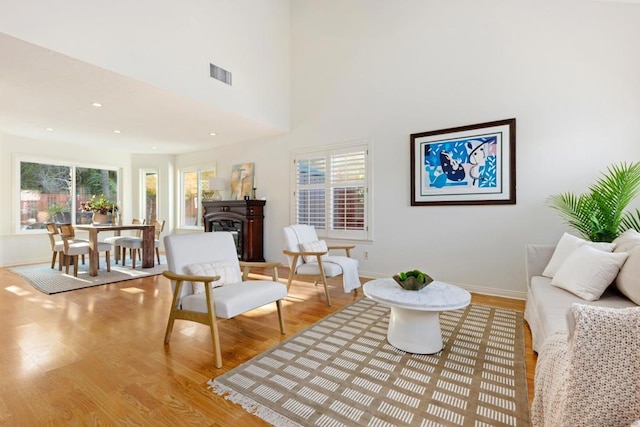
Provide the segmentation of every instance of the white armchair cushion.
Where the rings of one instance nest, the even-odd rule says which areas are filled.
[[[214,306],[216,316],[220,318],[231,318],[248,311],[283,298],[287,297],[287,291],[286,286],[281,283],[270,281],[256,280],[258,281],[238,282],[224,286],[218,287],[213,290]],[[181,299],[181,309],[186,310],[207,313],[207,301],[204,293],[187,295]]]
[[[328,252],[328,248],[325,240],[321,240],[317,241],[314,241],[300,244],[300,250],[303,252]],[[307,263],[317,261],[317,256],[303,256],[305,262]]]
[[[544,270],[542,275],[549,278],[553,278],[563,263],[572,252],[582,246],[587,245],[606,252],[612,252],[616,244],[603,242],[591,242],[572,235],[568,233],[564,233],[557,245],[551,259]]]
[[[237,283],[242,281],[239,269],[237,263],[233,263],[225,261],[219,261],[217,262],[206,262],[187,265],[185,268],[189,275],[204,276],[220,276],[219,280],[211,282],[211,286],[215,287]],[[204,283],[200,282],[193,282],[193,294],[205,293]]]
[[[605,252],[589,246],[584,245],[571,253],[563,263],[551,281],[551,285],[564,289],[588,301],[594,301],[598,299],[609,285],[614,281],[621,267],[627,258],[628,253],[615,253]]]

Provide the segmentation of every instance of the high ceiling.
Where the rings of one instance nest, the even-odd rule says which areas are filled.
[[[150,85],[0,33],[0,132],[30,138],[105,147],[136,153],[178,154],[203,150],[208,148],[276,135],[283,132],[267,125],[243,118],[237,115]],[[96,102],[103,107],[92,106]]]

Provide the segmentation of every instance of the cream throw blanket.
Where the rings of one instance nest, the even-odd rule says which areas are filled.
[[[571,333],[560,332],[549,337],[542,346],[536,367],[535,378],[535,395],[532,407],[532,423],[534,427],[613,426],[628,426],[640,418],[640,307],[619,309],[577,304],[573,304],[568,315],[569,324],[576,327]]]

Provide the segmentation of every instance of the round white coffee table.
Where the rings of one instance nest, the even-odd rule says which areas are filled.
[[[434,281],[424,288],[418,291],[405,290],[391,278],[368,281],[363,286],[363,293],[369,298],[379,303],[391,307],[387,338],[389,343],[399,349],[410,353],[423,354],[431,354],[439,352],[443,347],[439,318],[439,313],[443,311],[454,310],[466,307],[471,301],[471,296],[469,292],[459,287],[438,281]]]

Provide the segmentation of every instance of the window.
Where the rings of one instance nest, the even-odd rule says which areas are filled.
[[[109,200],[117,204],[118,196],[118,175],[117,170],[89,168],[71,165],[53,164],[25,161],[19,161],[20,177],[20,230],[44,229],[46,222],[52,222],[91,223],[91,213],[81,211],[80,203],[90,200],[93,195],[103,195]]]
[[[216,176],[215,168],[209,167],[210,168],[183,170],[180,173],[181,200],[180,205],[181,209],[180,226],[184,228],[197,228],[203,226],[202,221],[202,201],[205,195],[209,195],[209,179]]]
[[[293,218],[295,223],[313,225],[319,236],[326,238],[339,238],[359,240],[366,240],[371,238],[368,221],[369,215],[368,185],[370,172],[368,162],[369,149],[367,144],[360,143],[347,146],[336,147],[318,151],[299,153],[294,154],[294,189]]]
[[[141,188],[145,190],[141,197],[141,210],[140,210],[142,218],[145,219],[147,224],[150,224],[152,220],[157,220],[158,198],[158,174],[157,170],[141,170]]]

